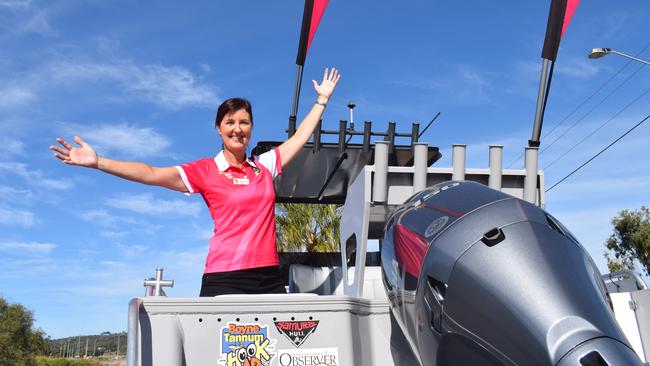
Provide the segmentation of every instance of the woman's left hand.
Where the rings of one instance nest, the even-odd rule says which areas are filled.
[[[319,100],[324,103],[327,103],[335,88],[341,76],[338,71],[334,68],[331,69],[331,72],[327,67],[324,72],[323,80],[320,85],[314,80],[312,80],[315,89],[318,94]]]

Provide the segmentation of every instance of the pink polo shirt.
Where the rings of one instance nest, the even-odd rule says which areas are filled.
[[[232,271],[253,268],[279,265],[279,259],[276,247],[276,239],[274,215],[275,197],[273,179],[281,173],[281,162],[278,149],[274,149],[261,155],[248,158],[240,168],[228,165],[222,150],[215,158],[205,158],[176,167],[190,193],[200,193],[208,207],[214,223],[214,233],[210,240],[210,246],[205,266],[205,273]]]

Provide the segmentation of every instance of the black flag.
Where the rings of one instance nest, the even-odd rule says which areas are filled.
[[[304,10],[299,44],[296,62],[297,65],[304,65],[307,53],[313,38],[315,34],[328,2],[328,0],[305,0],[305,5]]]
[[[542,57],[551,61],[555,61],[558,52],[560,41],[578,5],[579,0],[552,0],[550,8],[545,39],[542,53]]]

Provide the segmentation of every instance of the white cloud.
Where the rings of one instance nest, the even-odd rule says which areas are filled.
[[[574,77],[581,78],[588,78],[593,76],[598,73],[599,69],[594,63],[583,59],[574,58],[572,59],[567,59],[557,65],[556,72],[562,74]]]
[[[191,72],[185,69],[177,67],[169,68],[153,65],[137,71],[133,80],[126,81],[125,84],[135,90],[144,92],[151,100],[159,104],[172,107],[173,108],[188,105],[215,106],[217,99],[216,95],[212,89],[205,86],[197,85],[197,80]]]
[[[93,209],[93,210],[78,212],[78,217],[84,221],[97,225],[103,228],[99,233],[102,237],[115,240],[127,237],[135,233],[139,234],[156,235],[164,226],[149,222],[143,219],[122,214],[114,214],[105,209]]]
[[[31,278],[38,276],[42,279],[44,275],[51,275],[51,273],[56,273],[57,268],[56,263],[51,256],[10,256],[4,253],[0,257],[0,266],[3,270],[2,274],[3,284],[3,288],[5,288],[11,284],[15,285],[24,282],[28,275]],[[7,279],[16,279],[13,281],[7,281]]]
[[[0,197],[7,201],[22,201],[23,203],[30,200],[34,198],[34,195],[32,191],[28,189],[19,189],[9,186],[4,185],[0,185]]]
[[[97,150],[103,153],[111,152],[134,158],[141,158],[161,155],[164,150],[171,145],[171,141],[166,137],[151,128],[133,126],[123,123],[111,125],[105,124],[106,125],[85,126],[74,124],[64,124],[61,124],[65,134],[72,135],[77,135],[92,145]]]
[[[0,137],[0,156],[6,157],[9,156],[24,155],[25,151],[24,150],[24,143],[21,141],[6,137]]]
[[[114,223],[118,218],[117,216],[109,214],[106,210],[92,210],[88,211],[82,212],[79,215],[82,220],[90,222],[100,222],[107,225]]]
[[[524,60],[515,60],[515,67],[519,71],[518,77],[524,77],[529,79],[532,81],[539,81],[539,74],[542,68],[542,64],[539,62]]]
[[[105,200],[105,204],[111,207],[132,211],[141,214],[157,216],[161,215],[174,214],[181,216],[197,216],[202,206],[196,202],[189,202],[182,200],[156,200],[150,194],[134,195],[121,194]]]
[[[126,258],[133,258],[138,256],[143,253],[148,249],[150,249],[146,246],[142,245],[126,245],[119,243],[116,244],[116,245],[122,255]]]
[[[109,269],[116,269],[125,268],[127,264],[125,262],[111,261],[101,261],[100,264],[106,267],[109,267]]]
[[[50,26],[47,13],[43,10],[30,14],[30,17],[19,24],[16,30],[20,32],[27,33],[35,33],[43,35],[47,35],[52,33],[53,31]]]
[[[31,0],[0,0],[0,9],[4,8],[11,10],[11,15],[3,17],[3,21],[0,27],[7,33],[36,33],[42,35],[49,35],[53,34],[53,30],[50,25],[49,19],[49,12],[50,4],[44,4],[34,7]]]
[[[442,76],[434,78],[422,77],[421,75],[409,77],[399,80],[392,80],[391,84],[409,88],[417,89],[434,95],[438,103],[465,105],[469,103],[474,105],[479,104],[493,104],[494,101],[492,97],[494,80],[503,77],[497,73],[478,69],[472,66],[458,66],[453,69],[443,73]],[[363,104],[367,109],[367,102]]]
[[[14,174],[24,179],[28,184],[42,188],[57,190],[66,190],[73,187],[73,183],[70,181],[46,178],[42,172],[38,170],[29,170],[26,164],[15,162],[0,162],[0,173],[4,172],[10,174]]]
[[[28,104],[36,99],[36,96],[32,90],[24,86],[9,86],[4,88],[0,89],[0,108],[6,108],[17,107],[22,106]]]
[[[10,252],[21,252],[26,253],[32,255],[47,255],[51,253],[57,246],[57,245],[51,243],[29,242],[6,242],[4,243],[0,243],[0,250]]]
[[[36,222],[35,217],[32,212],[16,209],[10,209],[0,207],[0,225],[14,226],[25,227],[30,227]]]
[[[472,68],[462,67],[458,70],[459,81],[454,87],[456,90],[458,101],[462,101],[467,102],[468,100],[472,103],[486,103],[491,104],[493,101],[490,96],[490,92],[489,90],[491,85],[487,73],[480,72]]]
[[[130,232],[123,231],[119,231],[105,230],[100,232],[100,235],[107,238],[113,239],[117,239],[126,237],[129,233]]]
[[[203,82],[201,75],[181,66],[165,66],[157,64],[138,64],[131,60],[115,58],[101,61],[90,60],[80,61],[69,61],[85,57],[72,55],[67,60],[57,58],[38,67],[31,69],[28,74],[14,74],[13,79],[1,80],[0,95],[0,108],[12,108],[29,106],[42,96],[59,93],[66,87],[73,92],[91,89],[95,91],[94,97],[106,104],[112,101],[120,103],[131,103],[135,101],[146,101],[171,110],[176,110],[186,107],[214,107],[220,100],[217,93],[217,88]],[[12,28],[12,31],[51,33],[45,12],[34,14],[29,20],[21,20],[19,29]],[[204,74],[210,73],[204,68],[200,67]],[[86,93],[84,97],[91,96]]]
[[[206,63],[202,63],[198,66],[200,66],[202,71],[207,74],[212,72],[212,69],[210,65]]]
[[[89,222],[104,228],[105,229],[98,233],[103,237],[111,239],[118,239],[126,237],[134,232],[152,234],[161,228],[159,225],[155,225],[129,216],[113,214],[104,209],[96,209],[78,213],[78,216],[84,221]]]
[[[92,210],[79,213],[79,216],[83,221],[95,223],[105,227],[111,227],[115,225],[119,221],[123,218],[113,215],[102,209],[98,209],[96,210]]]
[[[87,249],[83,249],[78,252],[84,256],[93,256],[102,254],[103,253],[97,250]]]
[[[460,71],[461,77],[469,83],[475,85],[481,89],[483,89],[484,85],[486,85],[486,82],[484,78],[475,71],[465,69]]]
[[[2,6],[12,8],[23,8],[27,7],[31,4],[32,0],[0,0],[0,6]]]
[[[164,107],[172,109],[177,109],[188,106],[212,107],[219,101],[214,88],[204,84],[190,71],[184,68],[176,66],[172,67],[167,67],[160,65],[137,65],[129,60],[116,60],[108,63],[79,63],[60,61],[49,65],[47,72],[53,81],[63,84],[92,81],[104,81],[117,83],[130,94],[130,98],[140,96],[149,101]]]
[[[205,241],[207,242],[214,234],[214,230],[208,226],[207,228],[205,225],[199,225],[195,223],[192,223],[192,231],[195,233],[194,238],[199,239],[197,240]]]
[[[200,272],[201,269],[208,251],[207,244],[179,251],[168,251],[161,254],[157,260],[163,263],[170,263],[180,272],[189,272],[193,271]]]

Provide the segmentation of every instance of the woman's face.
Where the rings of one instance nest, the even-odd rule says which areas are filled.
[[[252,128],[252,122],[249,114],[245,109],[241,109],[225,116],[220,122],[218,126],[218,130],[223,141],[224,149],[234,153],[245,152],[246,148],[251,136]]]

